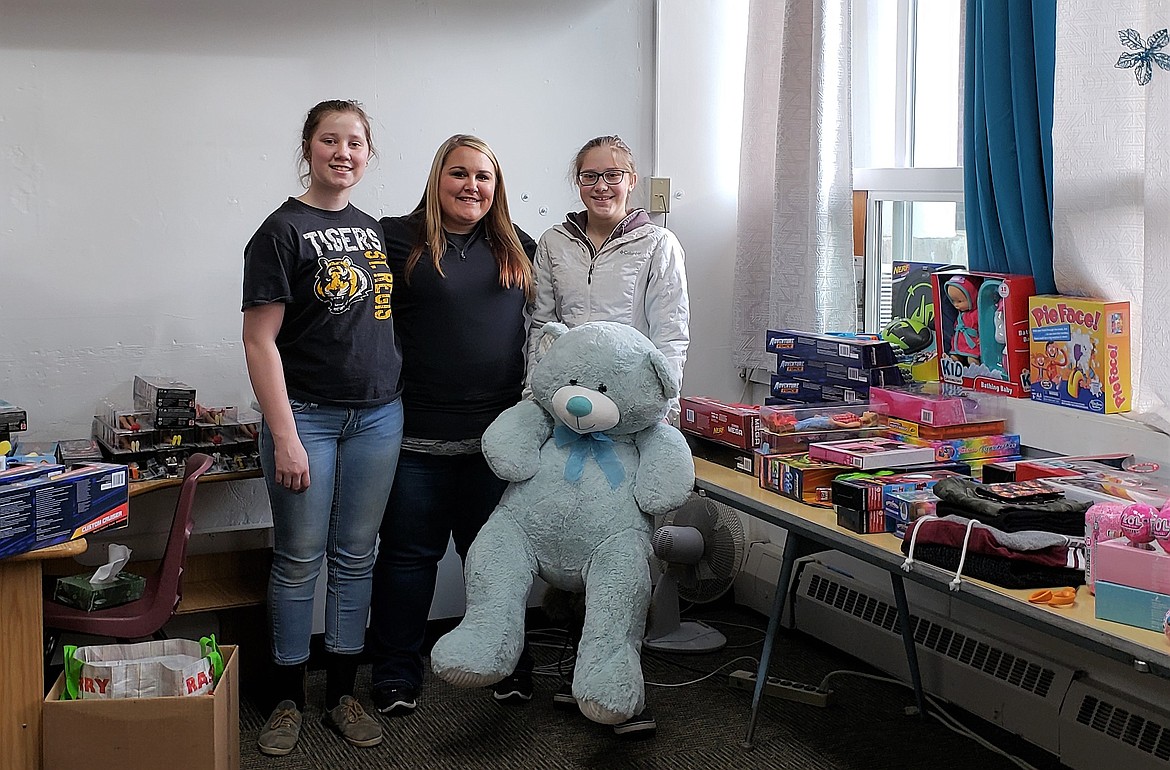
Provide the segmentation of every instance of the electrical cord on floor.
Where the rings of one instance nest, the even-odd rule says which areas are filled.
[[[1001,755],[1024,770],[1038,770],[1033,765],[997,746],[987,739],[979,735],[944,710],[940,702],[933,697],[924,693],[924,697],[933,708],[927,713],[952,731],[977,743],[992,752]],[[818,685],[818,690],[826,691],[828,681],[835,676],[852,676],[890,683],[913,689],[912,685],[892,677],[848,670],[839,670],[828,673]]]
[[[753,663],[758,667],[758,660],[749,656],[740,656],[720,666],[714,670],[708,673],[677,664],[682,668],[705,674],[698,678],[682,682],[674,683],[664,683],[648,681],[644,682],[648,686],[667,688],[675,688],[688,686],[696,684],[706,680],[716,675],[728,667],[743,661],[749,661]]]

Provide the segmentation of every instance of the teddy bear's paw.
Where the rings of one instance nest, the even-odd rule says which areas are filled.
[[[487,674],[481,674],[457,668],[447,668],[445,669],[436,669],[435,672],[445,681],[454,686],[462,688],[475,688],[488,686],[500,681],[503,677]]]
[[[581,712],[586,718],[597,723],[608,725],[620,724],[630,718],[633,714],[610,710],[595,701],[584,699],[578,699],[578,705]]]

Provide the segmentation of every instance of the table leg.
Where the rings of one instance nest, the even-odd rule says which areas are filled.
[[[0,560],[0,689],[0,767],[30,769],[41,768],[42,715],[44,692],[42,650],[41,562],[36,560],[20,561]]]
[[[921,677],[916,648],[903,578],[898,572],[891,571],[890,574],[900,628],[913,689],[920,717],[926,718],[926,706],[922,688]]]
[[[789,531],[785,540],[780,572],[777,580],[771,613],[762,649],[753,692],[751,712],[748,728],[742,746],[748,749],[752,748],[752,738],[769,666],[771,654],[795,562],[799,548],[798,542],[799,538]]]

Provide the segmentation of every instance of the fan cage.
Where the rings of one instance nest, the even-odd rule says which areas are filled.
[[[679,598],[692,603],[701,604],[716,600],[729,590],[744,560],[746,536],[739,516],[731,507],[696,494],[687,503],[664,517],[660,526],[694,526],[702,532],[705,545],[703,555],[698,564],[691,566],[675,564],[656,557],[657,567],[664,573],[668,571],[676,578]]]

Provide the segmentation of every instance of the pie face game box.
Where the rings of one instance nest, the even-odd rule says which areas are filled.
[[[1052,295],[1036,295],[1029,299],[1030,361],[1031,400],[1100,413],[1128,412],[1131,408],[1130,355],[1130,322],[1128,302]]]

